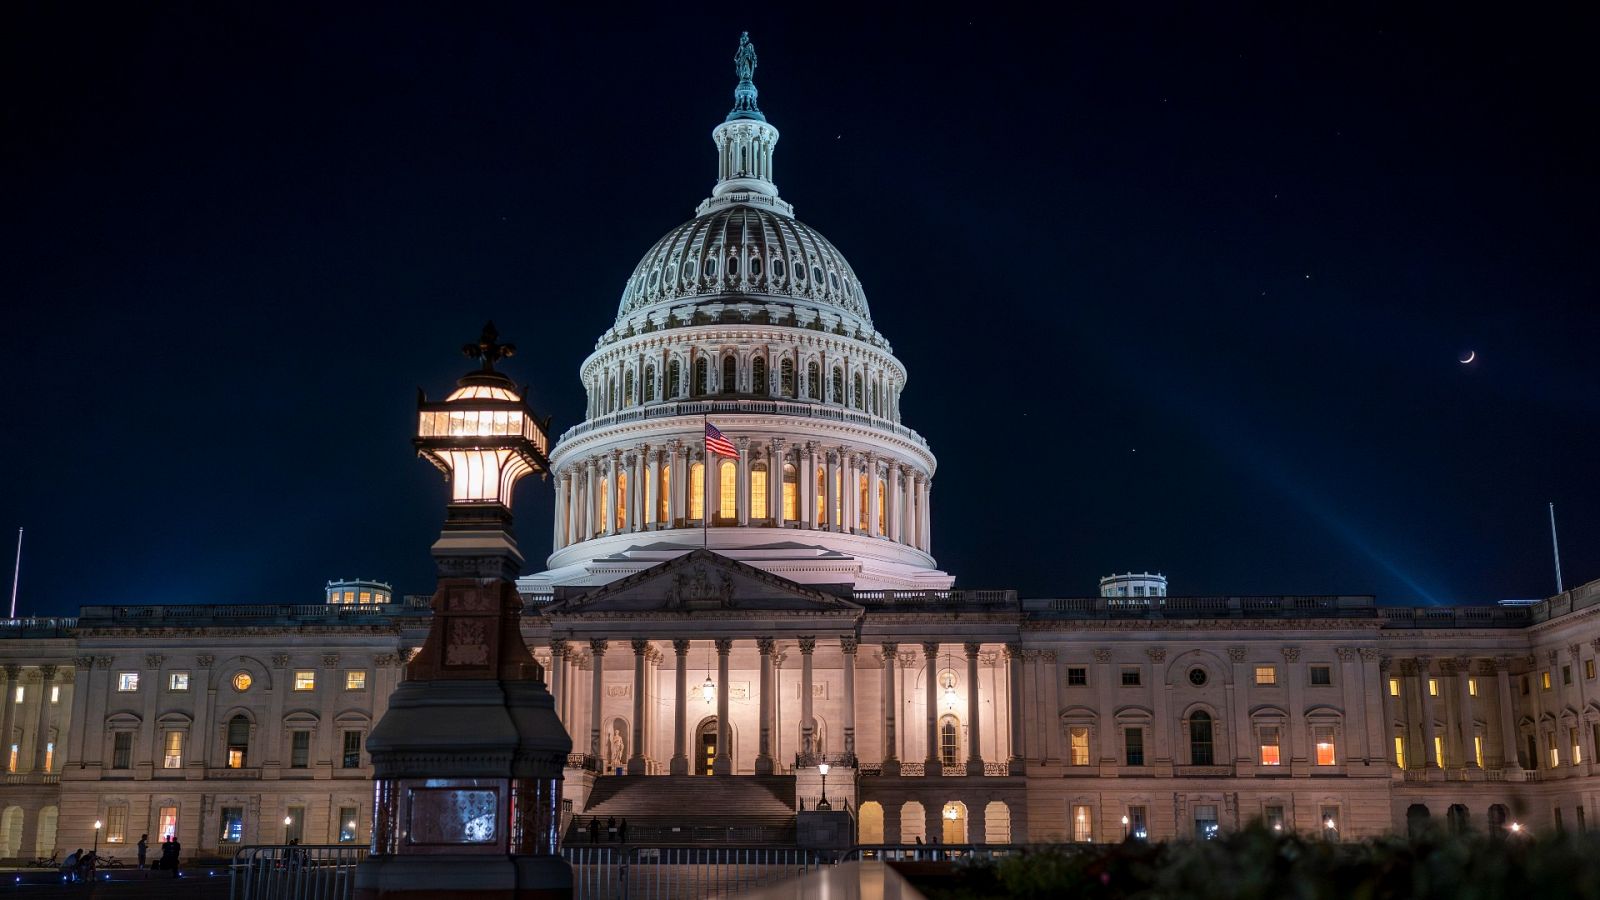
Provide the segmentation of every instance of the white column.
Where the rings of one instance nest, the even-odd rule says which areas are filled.
[[[1460,731],[1461,759],[1464,768],[1477,769],[1473,707],[1473,699],[1469,683],[1472,677],[1472,659],[1464,657],[1455,661],[1458,676],[1459,718],[1458,726]]]
[[[869,475],[868,484],[868,532],[871,537],[879,537],[882,512],[879,502],[880,469],[877,461],[870,453],[867,458],[867,463]]]
[[[842,498],[839,492],[839,467],[838,450],[825,451],[826,463],[825,496],[821,501],[826,530],[833,531],[840,530],[842,515]],[[840,498],[840,502],[836,502],[835,498]]]
[[[923,642],[922,647],[924,654],[926,670],[925,685],[925,713],[926,735],[925,766],[927,775],[938,775],[942,773],[938,739],[938,655],[940,644],[936,642]]]
[[[755,763],[755,772],[759,775],[773,774],[775,768],[772,747],[772,693],[773,689],[772,668],[772,657],[775,647],[775,640],[770,637],[762,637],[757,639],[760,656],[758,712],[759,747]]]
[[[655,448],[649,452],[648,483],[642,499],[647,507],[642,522],[647,526],[660,527],[662,503],[660,492],[663,450]]]
[[[1011,753],[1008,765],[1011,774],[1021,774],[1025,773],[1022,704],[1022,675],[1023,659],[1020,645],[1008,644],[1004,649],[1008,672],[1008,712]]]
[[[859,486],[857,474],[857,458],[855,453],[841,448],[841,515],[843,530],[847,533],[857,533],[859,529],[858,507],[859,503]]]
[[[896,748],[897,744],[895,727],[897,706],[895,689],[896,679],[896,659],[899,645],[892,642],[884,642],[881,646],[883,666],[882,675],[883,721],[883,745],[882,756],[883,774],[888,775],[899,775],[899,766]]]
[[[1494,659],[1499,701],[1499,712],[1503,762],[1503,767],[1515,774],[1521,771],[1517,747],[1517,737],[1515,712],[1513,706],[1513,694],[1510,683],[1510,672],[1511,658],[1502,656]],[[1532,760],[1531,764],[1537,767],[1537,760]]]
[[[784,466],[786,462],[784,438],[772,438],[768,444],[768,509],[769,515],[776,526],[782,527],[785,521],[783,503]]]
[[[798,466],[799,471],[797,479],[801,498],[800,508],[802,527],[813,530],[816,526],[816,457],[817,443],[809,440],[804,445]]]
[[[17,708],[15,697],[16,688],[20,683],[21,665],[7,664],[3,667],[7,677],[3,699],[4,705],[3,717],[0,717],[0,742],[0,769],[9,765],[11,743],[16,741],[14,733]],[[20,763],[20,745],[18,751]]]
[[[1434,727],[1433,706],[1429,688],[1431,657],[1419,656],[1415,661],[1421,709],[1422,733],[1425,767],[1429,769],[1440,768],[1443,762],[1437,758],[1433,743]]]
[[[738,437],[735,442],[738,450],[737,465],[737,489],[736,494],[737,518],[739,526],[748,526],[750,518],[750,474],[749,449],[750,439],[746,437]]]
[[[967,774],[973,776],[982,776],[984,772],[984,761],[982,756],[980,731],[981,713],[979,686],[979,655],[982,644],[975,642],[968,642],[963,645],[966,656],[967,689],[968,749],[968,757],[966,766]],[[982,817],[980,810],[974,818]]]
[[[564,699],[564,691],[566,679],[566,663],[567,639],[552,637],[550,642],[551,654],[551,663],[549,679],[550,692],[554,700],[557,716],[570,733],[572,724],[568,716]]]
[[[930,512],[931,498],[931,477],[925,477],[920,480],[919,511],[919,530],[921,543],[919,548],[926,552],[931,552],[931,516]]]
[[[597,495],[598,473],[598,460],[590,459],[585,462],[586,476],[586,483],[584,513],[584,520],[582,530],[583,540],[591,540],[595,534],[595,527],[601,509],[600,500]]]
[[[682,500],[683,492],[683,485],[687,478],[685,456],[677,439],[671,439],[667,445],[669,475],[668,482],[668,516],[665,524],[670,528],[678,527],[685,514]]]
[[[677,639],[672,642],[675,653],[674,736],[673,755],[669,765],[670,774],[683,775],[690,773],[686,749],[687,689],[687,658],[690,647],[690,641],[683,639]]]
[[[567,514],[569,481],[566,473],[557,477],[557,487],[554,508],[554,522],[552,551],[559,551],[565,544],[567,529],[566,512]]]
[[[892,460],[888,463],[889,473],[889,484],[887,492],[887,509],[882,513],[887,517],[888,535],[889,539],[895,542],[901,542],[901,515],[899,509],[899,498],[901,486],[901,466]]]
[[[650,645],[648,640],[635,639],[630,642],[634,655],[633,703],[631,752],[627,761],[627,772],[631,775],[640,775],[645,774],[644,746],[645,742],[645,664]]]
[[[844,731],[842,751],[853,766],[856,760],[855,733],[855,666],[858,641],[854,636],[841,637],[841,645],[843,672]]]
[[[603,659],[608,643],[605,639],[591,639],[590,644],[592,659],[592,690],[589,714],[590,736],[590,755],[594,757],[597,765],[604,758],[601,749],[602,704],[603,696]]]
[[[650,468],[648,462],[651,450],[647,445],[639,445],[630,479],[630,530],[636,532],[644,530],[648,519],[648,501],[650,494],[650,486],[647,479]]]
[[[802,655],[801,702],[801,754],[809,758],[815,751],[815,721],[813,711],[814,685],[813,676],[813,655],[816,641],[814,637],[802,637],[797,641]]]
[[[717,706],[717,724],[718,734],[717,753],[713,763],[713,772],[717,775],[730,775],[733,771],[733,762],[728,745],[730,737],[729,708],[729,655],[732,644],[731,639],[717,639],[715,643],[718,663]]]

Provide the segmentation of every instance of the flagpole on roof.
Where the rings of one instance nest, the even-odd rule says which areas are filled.
[[[709,488],[711,475],[710,460],[708,456],[707,436],[709,428],[708,413],[703,410],[702,447],[702,454],[705,460],[703,464],[702,493],[702,517],[703,549],[708,549],[708,535],[710,511],[710,495]]]

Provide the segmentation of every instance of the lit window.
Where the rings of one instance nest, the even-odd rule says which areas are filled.
[[[1093,838],[1092,821],[1092,815],[1090,807],[1086,805],[1073,805],[1072,812],[1073,841],[1078,842],[1092,842]]]
[[[887,504],[887,488],[885,483],[881,479],[878,484],[878,507],[879,511],[878,524],[878,529],[879,536],[887,536],[888,511]]]
[[[1271,830],[1275,832],[1282,832],[1285,818],[1284,813],[1284,807],[1280,805],[1269,805],[1264,807],[1264,821],[1266,826]]]
[[[339,826],[338,843],[353,843],[358,840],[357,822],[358,810],[354,807],[339,807]]]
[[[1260,754],[1260,763],[1264,766],[1281,766],[1281,757],[1279,729],[1275,727],[1265,727],[1261,729]]]
[[[1389,696],[1396,697],[1400,696],[1400,680],[1397,678],[1390,678],[1388,681]]]
[[[358,596],[360,605],[371,605],[373,598],[372,593],[369,591],[361,591]]]
[[[1437,697],[1439,694],[1439,684],[1437,679],[1429,678],[1428,681],[1428,693],[1430,697]]]
[[[169,675],[169,690],[175,692],[183,692],[189,690],[189,673],[185,672],[174,672]]]
[[[248,743],[250,735],[250,721],[241,714],[235,716],[229,721],[226,732],[226,764],[228,768],[239,769],[245,766],[247,759]]]
[[[959,749],[959,729],[957,721],[954,716],[946,716],[941,720],[939,730],[940,761],[943,766],[950,767],[957,765]]]
[[[46,743],[46,749],[44,771],[49,772],[53,770],[54,766],[55,741],[51,741]]]
[[[1540,677],[1542,690],[1547,691],[1552,690],[1552,681],[1551,674],[1548,670],[1541,673]]]
[[[247,691],[250,687],[252,683],[252,678],[248,672],[240,671],[233,676],[231,682],[235,690],[242,692]]]
[[[14,702],[20,704],[24,702],[25,696],[25,686],[19,685],[15,688],[14,695]]]
[[[219,838],[220,843],[242,843],[242,838],[244,811],[243,807],[222,807],[221,812],[221,832]]]
[[[719,483],[718,516],[725,521],[737,518],[737,468],[734,462],[730,460],[723,460],[718,467]]]
[[[314,690],[315,684],[315,675],[314,671],[307,671],[303,670],[294,672],[293,690],[298,691],[309,691]]]
[[[128,808],[124,805],[110,807],[107,811],[107,834],[106,839],[108,843],[121,843],[126,841],[126,829],[128,814]]]
[[[1394,738],[1394,747],[1395,759],[1397,767],[1402,769],[1406,769],[1405,741],[1404,737],[1397,734]]]
[[[1276,670],[1275,666],[1269,665],[1255,666],[1255,684],[1261,686],[1268,686],[1276,684]]]
[[[132,692],[138,690],[139,680],[139,674],[134,672],[126,672],[118,674],[118,692]]]
[[[1070,764],[1076,766],[1089,766],[1089,728],[1085,726],[1071,726],[1069,730]]]
[[[1584,661],[1585,673],[1585,678],[1592,680],[1596,678],[1596,663],[1594,659],[1590,659]]]
[[[1331,685],[1331,667],[1327,666],[1314,666],[1310,666],[1310,684],[1314,686],[1326,686]]]
[[[19,745],[14,743],[9,746],[9,751],[7,757],[7,765],[6,769],[8,773],[14,773],[17,771],[19,752]]]
[[[1547,734],[1548,751],[1551,768],[1557,768],[1560,764],[1559,750],[1557,744],[1557,739],[1555,733],[1551,732]]]
[[[751,502],[751,517],[757,519],[764,519],[768,517],[768,474],[765,468],[757,468],[751,471]]]
[[[1124,686],[1139,686],[1141,682],[1140,671],[1139,667],[1123,667],[1121,670],[1121,684]]]
[[[1581,765],[1583,761],[1581,747],[1579,739],[1579,732],[1577,728],[1571,728],[1569,731],[1571,750],[1571,759],[1573,765]]]
[[[1432,740],[1433,744],[1434,758],[1438,766],[1442,768],[1446,766],[1446,761],[1444,753],[1443,737],[1439,735],[1435,735]]]
[[[360,768],[361,731],[347,730],[342,733],[342,768],[351,769]]]
[[[691,465],[688,489],[689,499],[689,518],[700,521],[704,516],[705,479],[704,464],[697,462]]]
[[[159,807],[158,818],[158,840],[165,841],[171,839],[176,839],[177,807],[173,806]]]
[[[1476,678],[1468,678],[1468,695],[1474,697],[1478,696],[1478,682]]]
[[[1319,766],[1332,766],[1336,764],[1336,750],[1333,726],[1319,726],[1313,728],[1313,739],[1315,751],[1315,764]]]
[[[346,682],[345,689],[352,691],[364,690],[366,686],[366,672],[363,670],[356,670],[346,672]]]
[[[1339,818],[1339,811],[1337,806],[1322,806],[1321,811],[1321,822],[1325,840],[1338,840]]]
[[[1483,755],[1483,738],[1481,734],[1474,734],[1474,753],[1476,764],[1480,769],[1484,768]]]
[[[52,685],[50,695],[50,703],[54,704],[58,704],[60,700],[61,687],[58,685]]]
[[[182,767],[182,754],[183,732],[174,730],[166,732],[165,739],[163,761],[163,767],[167,769],[177,769]]]

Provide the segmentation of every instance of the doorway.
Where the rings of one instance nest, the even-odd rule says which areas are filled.
[[[698,748],[697,765],[697,772],[702,775],[714,775],[714,766],[718,750],[718,721],[714,716],[702,722],[698,731],[698,739],[696,743]]]

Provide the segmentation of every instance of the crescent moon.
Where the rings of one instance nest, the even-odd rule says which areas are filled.
[[[1458,360],[1459,363],[1464,364],[1471,364],[1475,359],[1476,355],[1475,350],[1469,352],[1468,356],[1466,358]]]

